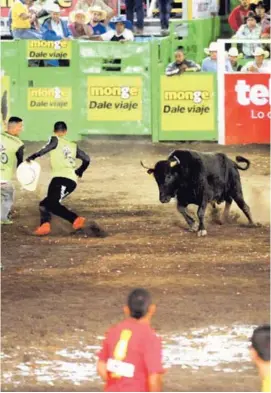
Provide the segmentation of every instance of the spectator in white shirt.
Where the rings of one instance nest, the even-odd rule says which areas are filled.
[[[59,39],[71,39],[72,35],[68,27],[67,22],[67,21],[61,18],[60,15],[60,7],[56,4],[54,4],[47,8],[47,9],[50,14],[50,18],[46,19],[42,26],[43,31],[43,35],[46,35],[47,32],[53,31]]]
[[[266,60],[269,55],[269,51],[265,51],[261,48],[259,47],[258,46],[253,54],[255,59],[256,60],[248,62],[245,66],[244,65],[240,71],[245,72],[266,73],[271,73],[271,64],[270,60]]]
[[[242,25],[241,26],[238,30],[233,38],[248,39],[252,39],[250,40],[260,39],[261,33],[261,25],[257,22],[259,22],[259,18],[252,12],[250,12],[245,20],[246,20],[246,23]],[[253,51],[260,45],[258,44],[245,44],[245,42],[242,46],[242,51],[247,58],[252,57],[253,57]]]

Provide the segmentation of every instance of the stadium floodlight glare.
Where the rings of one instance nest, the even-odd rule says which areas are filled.
[[[228,74],[225,71],[226,56],[225,55],[226,50],[225,49],[225,44],[235,44],[233,45],[242,44],[255,44],[260,47],[263,44],[269,44],[271,48],[271,39],[218,39],[217,44],[218,42],[217,63],[217,88],[218,94],[218,143],[224,146],[225,142],[225,74]],[[243,74],[239,70],[238,74]],[[247,60],[250,61],[250,59]]]

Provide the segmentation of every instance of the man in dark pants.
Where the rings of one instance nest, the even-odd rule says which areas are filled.
[[[88,155],[78,148],[76,144],[65,139],[67,132],[67,126],[63,121],[55,122],[54,129],[54,136],[52,136],[46,146],[39,151],[28,157],[26,161],[29,162],[50,152],[52,172],[53,177],[49,185],[47,197],[39,203],[40,215],[40,225],[34,233],[40,236],[47,235],[51,232],[51,227],[50,223],[52,214],[56,215],[70,222],[75,230],[82,229],[85,223],[85,218],[79,216],[62,205],[61,201],[74,191],[77,185],[77,177],[81,177],[89,165],[90,159]],[[79,169],[75,169],[77,158],[83,161]]]
[[[163,35],[167,35],[170,33],[168,32],[170,15],[171,10],[172,0],[158,0],[159,6],[160,19],[161,27],[161,34]]]
[[[136,12],[136,16],[137,20],[136,25],[136,31],[134,31],[138,34],[142,34],[143,33],[144,23],[144,15],[143,0],[125,0],[126,8],[126,12],[127,20],[129,20],[132,24],[133,26],[134,22],[134,11]]]

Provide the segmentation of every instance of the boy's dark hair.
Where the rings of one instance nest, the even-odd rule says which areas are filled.
[[[260,358],[264,361],[270,361],[270,326],[271,325],[268,324],[257,327],[254,331],[251,340],[252,346],[255,350]]]
[[[15,123],[19,123],[23,121],[21,118],[14,116],[13,116],[9,118],[8,123],[8,124]]]
[[[61,121],[59,121],[55,123],[54,126],[54,132],[62,131],[66,131],[67,130],[67,126],[65,122]]]
[[[147,314],[149,307],[151,304],[151,298],[150,293],[146,290],[142,288],[137,288],[130,293],[128,297],[128,300],[127,304],[132,318],[139,319],[143,317]]]

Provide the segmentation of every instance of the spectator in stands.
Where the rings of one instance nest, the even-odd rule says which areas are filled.
[[[69,18],[71,23],[68,26],[74,38],[87,39],[92,35],[93,35],[93,31],[92,27],[88,24],[90,20],[90,18],[89,14],[81,10],[77,10],[70,13]]]
[[[240,0],[240,5],[234,8],[230,14],[228,20],[229,24],[232,29],[232,30],[236,32],[244,22],[244,19],[248,14],[250,10],[250,0]]]
[[[265,60],[269,57],[269,53],[268,51],[264,51],[261,47],[257,47],[254,52],[253,55],[255,59],[254,60],[249,62],[244,66],[242,67],[241,71],[244,72],[249,72],[266,73],[270,73],[271,71],[271,64],[270,60]]]
[[[266,28],[266,27],[270,26],[270,15],[269,15],[266,13],[267,9],[266,10],[267,6],[261,1],[259,1],[259,2],[255,7],[255,13],[259,18],[260,19],[259,21],[261,25],[261,31],[263,32]],[[252,9],[252,6],[251,7]]]
[[[231,47],[227,53],[228,58],[231,64],[232,71],[235,72],[241,71],[242,67],[239,63],[238,65],[238,59],[242,57],[242,54],[239,54],[238,49],[235,47]]]
[[[200,71],[201,67],[193,61],[192,60],[188,60],[185,58],[184,49],[180,48],[175,51],[175,62],[169,64],[166,69],[165,74],[168,76],[180,75],[184,73],[185,72],[195,72]]]
[[[258,327],[254,331],[251,340],[251,345],[250,350],[251,358],[253,362],[256,366],[258,370],[260,377],[262,380],[262,385],[261,392],[271,392],[270,373],[270,325],[266,324]]]
[[[127,21],[128,19],[131,23],[133,27],[134,23],[134,10],[136,13],[136,20],[137,20],[136,24],[135,31],[138,35],[143,33],[144,23],[144,11],[143,0],[125,0],[126,7],[126,11]]]
[[[99,7],[104,11],[106,12],[107,18],[106,23],[113,17],[114,13],[112,9],[102,0],[78,0],[77,4],[76,5],[75,10],[79,10],[78,9],[82,10],[86,12],[92,7]]]
[[[55,3],[55,0],[36,0],[31,8],[36,12],[38,21],[40,24],[41,26],[44,22],[46,18],[47,19],[49,16],[49,12],[46,10],[50,7]]]
[[[134,40],[134,36],[132,32],[129,28],[131,26],[130,21],[125,20],[123,17],[114,17],[111,21],[109,25],[111,29],[105,33],[99,36],[94,36],[90,37],[90,40],[105,41],[119,41],[121,42],[132,41]]]
[[[94,6],[89,8],[88,12],[90,16],[90,25],[93,31],[93,34],[96,35],[101,35],[105,33],[106,32],[106,28],[103,23],[100,22],[103,21],[107,19],[107,13],[102,8],[98,6]]]
[[[261,27],[259,23],[258,25],[259,18],[252,12],[250,12],[245,20],[245,24],[244,24],[240,27],[236,33],[233,38],[248,39],[260,39],[261,33]],[[259,47],[259,44],[243,44],[242,46],[242,50],[245,56],[245,57],[249,58],[253,57],[253,52],[258,45]]]
[[[41,35],[40,32],[30,27],[36,20],[36,14],[28,10],[32,4],[32,0],[25,0],[24,3],[19,0],[16,0],[13,4],[11,8],[10,19],[11,17],[11,24],[12,34],[15,39],[41,39]]]
[[[56,4],[54,4],[48,8],[48,12],[50,13],[50,18],[46,19],[42,26],[43,34],[43,39],[48,39],[49,34],[53,38],[56,36],[60,39],[71,39],[72,37],[71,31],[69,29],[66,20],[60,17],[60,7]]]
[[[161,29],[161,33],[164,37],[165,36],[169,34],[168,27],[169,29],[169,22],[171,9],[171,5],[172,1],[170,0],[158,0],[159,6],[160,19]]]
[[[202,65],[202,69],[200,69],[204,72],[217,72],[217,53],[218,47],[216,42],[212,42],[209,46],[209,48],[205,48],[204,51],[208,56],[203,60]],[[226,59],[225,64],[225,71],[228,72],[232,72],[232,68],[229,59]]]

